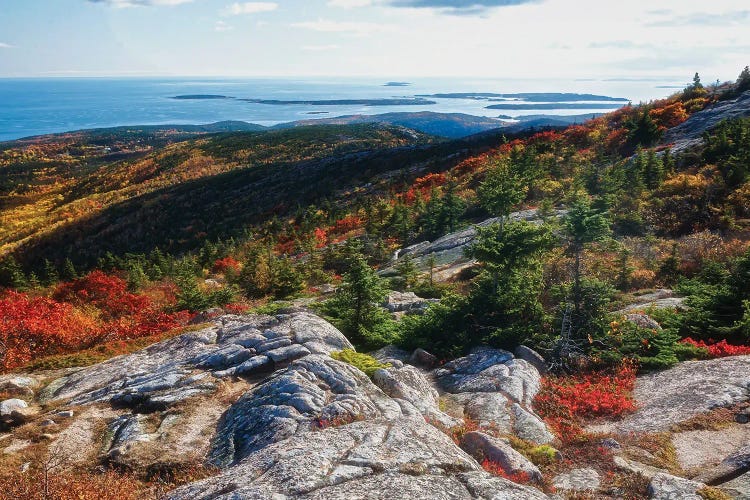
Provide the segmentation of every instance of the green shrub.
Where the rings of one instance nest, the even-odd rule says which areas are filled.
[[[369,377],[372,377],[375,371],[382,368],[388,368],[392,366],[387,363],[381,363],[373,357],[367,354],[359,353],[351,349],[345,349],[341,351],[336,351],[331,353],[332,358],[349,364],[357,368],[363,372]]]

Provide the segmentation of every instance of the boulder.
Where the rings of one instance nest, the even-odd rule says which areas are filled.
[[[461,441],[461,448],[474,457],[477,461],[481,462],[485,459],[500,467],[507,475],[514,475],[525,474],[532,480],[536,481],[541,480],[542,475],[538,468],[524,456],[513,448],[507,440],[502,440],[477,431],[473,431],[465,434]]]
[[[370,353],[370,355],[379,361],[389,363],[396,361],[403,363],[407,361],[410,355],[408,351],[404,350],[393,345],[389,345]]]
[[[432,303],[439,302],[439,299],[426,299],[419,297],[413,292],[403,292],[393,291],[388,294],[383,304],[383,305],[389,312],[394,313],[405,312],[403,313],[417,314],[421,313]]]
[[[692,481],[664,473],[659,473],[652,478],[648,489],[651,500],[700,500],[704,499],[696,492],[707,485],[698,482]]]
[[[34,389],[39,385],[38,381],[30,377],[22,376],[9,376],[0,376],[0,391],[11,394],[17,395],[34,396]]]
[[[703,470],[699,475],[693,478],[693,480],[714,486],[734,479],[750,471],[750,445],[747,445],[728,456],[717,466],[707,470]]]
[[[618,455],[613,458],[614,463],[619,467],[634,473],[640,474],[650,480],[656,475],[662,473],[668,473],[667,470],[644,464],[634,460],[628,459]]]
[[[518,345],[514,351],[516,358],[521,359],[529,363],[542,375],[547,373],[548,368],[545,359],[536,351],[524,345]]]
[[[119,407],[133,408],[142,411],[160,410],[196,396],[211,394],[218,388],[216,378],[235,376],[251,376],[272,370],[274,365],[281,366],[312,353],[327,353],[353,347],[347,338],[325,320],[306,312],[274,316],[222,316],[213,325],[199,331],[187,333],[154,345],[136,353],[118,357],[78,371],[49,385],[41,395],[43,400],[70,400],[71,406],[109,401]]]
[[[461,450],[445,435],[419,418],[396,417],[392,420],[378,418],[294,435],[256,450],[218,476],[189,484],[167,494],[169,500],[221,498],[296,498],[338,500],[357,498],[422,498],[485,499],[496,498],[525,500],[542,499],[547,497],[533,488],[517,485],[484,472],[472,458]]]
[[[21,425],[29,422],[35,419],[39,413],[39,409],[34,407],[26,407],[24,408],[20,408],[13,410],[10,414],[9,420],[6,422],[10,425]]]
[[[676,424],[716,408],[732,406],[750,399],[750,356],[736,356],[702,361],[690,361],[681,363],[669,369],[639,376],[635,384],[634,396],[638,410],[612,425],[618,432],[661,432]]]
[[[662,140],[663,144],[671,144],[671,150],[675,153],[682,152],[702,142],[703,133],[719,124],[723,120],[750,116],[750,90],[740,95],[736,98],[718,102],[701,111],[693,114],[684,122],[679,125],[668,130]]]
[[[417,368],[407,365],[400,367],[393,367],[375,370],[372,380],[384,393],[392,398],[405,400],[411,404],[427,419],[438,423],[445,428],[451,428],[462,423],[440,411],[438,403],[438,393],[422,373]]]
[[[649,316],[645,314],[639,314],[631,313],[624,316],[625,320],[634,324],[640,328],[648,329],[650,330],[661,331],[662,329],[658,322],[654,320]]]
[[[719,489],[728,494],[733,500],[750,500],[750,473],[746,473],[741,476],[721,484]]]
[[[28,404],[22,399],[13,398],[0,402],[0,421],[7,425],[19,425],[25,423],[37,414],[37,410],[33,408],[29,408]]]
[[[515,419],[513,425],[513,429],[516,435],[525,440],[539,445],[549,443],[554,440],[554,436],[549,430],[543,420],[529,410],[525,409],[517,403],[514,403],[511,408]]]
[[[600,475],[596,470],[589,468],[573,469],[567,473],[561,474],[557,476],[553,479],[553,484],[556,489],[571,492],[589,492],[596,491],[600,485]]]
[[[418,348],[413,351],[408,360],[409,364],[419,367],[427,369],[433,369],[438,365],[439,361],[437,357],[432,354],[421,348]]]

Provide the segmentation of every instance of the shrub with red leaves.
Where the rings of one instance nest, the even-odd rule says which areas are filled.
[[[21,366],[38,357],[79,351],[105,341],[134,339],[158,334],[185,325],[190,318],[188,312],[166,313],[149,295],[129,293],[125,280],[99,271],[95,271],[82,278],[60,284],[51,297],[32,297],[28,294],[9,291],[0,297],[0,340],[2,347],[0,369],[7,370]]]
[[[750,346],[740,346],[729,344],[724,340],[717,342],[710,341],[707,343],[703,341],[697,341],[689,337],[681,340],[681,343],[688,344],[701,349],[705,349],[710,357],[714,358],[744,355],[750,355]]]
[[[480,463],[484,470],[492,474],[509,480],[515,483],[524,484],[531,482],[531,477],[528,472],[522,471],[515,473],[507,473],[500,464],[499,464],[486,458]]]
[[[33,358],[41,355],[52,354],[74,349],[79,349],[92,343],[100,334],[100,327],[96,321],[68,303],[61,303],[45,297],[32,297],[27,294],[9,291],[0,298],[0,339],[3,349],[0,367],[3,371],[15,368],[28,362]]]
[[[603,417],[618,417],[635,409],[635,404],[631,394],[635,383],[636,367],[631,363],[624,363],[613,374],[597,373],[563,377],[545,377],[542,382],[542,387],[534,402],[537,411],[563,440],[577,437],[582,433],[581,424],[582,420]]]
[[[214,263],[212,267],[212,272],[219,274],[226,274],[227,272],[234,273],[238,273],[241,267],[239,262],[231,256],[226,257],[221,259],[217,259]]]

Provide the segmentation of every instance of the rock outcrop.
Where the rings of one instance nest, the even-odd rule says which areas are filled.
[[[692,115],[683,123],[667,131],[662,142],[666,144],[671,144],[672,151],[677,152],[683,151],[701,143],[703,133],[713,128],[724,120],[750,116],[750,90],[742,94],[735,99],[719,102],[699,112]]]
[[[410,353],[389,347],[374,354],[392,364],[369,377],[356,367],[332,358],[330,352],[353,348],[346,338],[330,324],[309,312],[299,311],[275,316],[222,316],[206,328],[177,336],[136,353],[68,373],[45,386],[38,396],[57,409],[42,416],[57,448],[75,457],[70,463],[82,463],[88,456],[127,466],[149,465],[155,458],[170,463],[203,461],[220,467],[220,474],[173,491],[168,499],[267,498],[474,498],[540,499],[548,497],[533,487],[520,485],[485,471],[476,458],[490,457],[509,475],[524,471],[532,479],[540,478],[539,470],[506,442],[478,432],[456,444],[450,431],[475,414],[489,428],[501,424],[504,432],[540,443],[553,439],[543,422],[534,414],[529,404],[541,385],[539,372],[531,363],[497,349],[481,349],[431,372],[429,353]],[[23,402],[5,401],[3,413],[11,414]],[[444,398],[455,398],[451,415],[444,409]]]
[[[435,277],[436,281],[447,281],[468,267],[472,266],[475,262],[467,258],[465,254],[466,249],[473,243],[477,233],[477,227],[486,227],[499,222],[499,218],[490,218],[468,228],[445,235],[432,242],[427,241],[415,244],[402,249],[397,253],[396,260],[379,273],[383,275],[395,275],[395,266],[397,261],[408,256],[420,270],[429,270],[431,261],[436,268]],[[526,221],[534,223],[542,223],[542,218],[537,209],[531,209],[511,213],[508,218],[512,221]],[[564,210],[556,210],[553,217],[562,217],[568,212]]]
[[[691,361],[682,363],[670,369],[644,375],[638,378],[635,387],[634,394],[639,409],[616,424],[617,430],[621,432],[657,432],[666,430],[674,424],[682,422],[692,417],[716,408],[727,407],[750,399],[750,355],[702,361]]]

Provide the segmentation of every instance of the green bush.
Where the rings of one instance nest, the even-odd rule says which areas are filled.
[[[363,372],[369,377],[372,377],[375,371],[382,368],[388,368],[392,366],[387,363],[381,363],[373,357],[367,354],[359,353],[351,349],[345,349],[341,351],[336,351],[331,353],[332,358],[349,364],[357,368]]]

